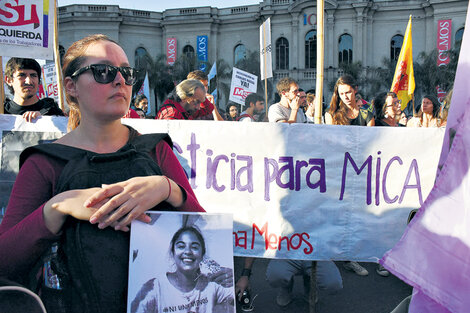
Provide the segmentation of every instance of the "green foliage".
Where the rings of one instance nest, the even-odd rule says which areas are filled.
[[[419,99],[422,95],[427,94],[436,95],[436,86],[440,86],[444,90],[448,91],[452,88],[455,77],[459,53],[459,47],[445,52],[449,56],[450,60],[448,65],[439,67],[437,64],[438,51],[434,50],[429,53],[422,52],[413,63],[415,78],[415,98]],[[391,87],[396,66],[396,61],[388,58],[383,58],[381,67],[370,67],[364,68],[360,62],[356,62],[349,64],[344,63],[340,64],[340,68],[344,74],[349,74],[355,78],[359,87],[359,91],[365,99],[371,100],[377,94],[381,92],[388,91]],[[331,81],[328,86],[332,91],[334,87],[335,81]]]

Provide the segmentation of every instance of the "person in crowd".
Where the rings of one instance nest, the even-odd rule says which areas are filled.
[[[238,118],[238,121],[245,122],[253,122],[255,121],[255,117],[253,116],[261,114],[264,110],[264,101],[263,97],[256,93],[250,93],[245,99],[245,104],[246,110],[242,112]]]
[[[146,117],[145,111],[144,110],[140,108],[136,108],[135,111],[139,116],[141,119],[145,119]]]
[[[202,70],[196,70],[191,72],[187,75],[187,79],[195,79],[200,81],[204,86],[206,93],[206,97],[205,101],[201,104],[201,108],[206,107],[211,107],[211,105],[213,109],[211,114],[195,117],[195,119],[205,120],[209,120],[224,121],[223,117],[220,114],[215,104],[214,97],[210,94],[208,92],[209,87],[208,82],[208,76]]]
[[[206,253],[206,247],[204,237],[196,227],[186,226],[176,231],[171,240],[169,252],[175,266],[176,270],[172,272],[167,272],[165,277],[153,278],[144,284],[131,305],[131,313],[160,313],[169,312],[169,308],[183,307],[189,312],[214,312],[217,305],[224,304],[233,305],[234,301],[233,294],[233,275],[230,268],[222,268],[214,273],[201,273],[201,263]]]
[[[228,115],[227,113],[225,119],[228,121],[236,121],[238,120],[239,112],[238,105],[234,103],[230,103],[227,108]]]
[[[407,123],[407,127],[441,127],[441,120],[439,116],[440,112],[440,105],[436,97],[429,95],[425,95],[422,100],[420,108],[417,116],[409,119]]]
[[[23,58],[12,58],[6,63],[5,74],[5,81],[8,86],[9,91],[13,94],[13,100],[6,98],[4,102],[4,114],[12,114],[21,115],[27,122],[31,122],[43,115],[56,116],[64,116],[63,112],[52,98],[47,98],[39,99],[37,95],[41,76],[41,67],[37,61],[33,59]]]
[[[180,164],[166,140],[160,140],[148,154],[148,162],[143,162],[162,175],[155,175],[132,177],[133,172],[125,173],[132,178],[118,181],[125,169],[117,169],[112,173],[115,183],[99,183],[93,187],[67,190],[56,193],[55,189],[63,178],[61,174],[68,163],[49,154],[33,152],[24,160],[13,187],[6,212],[0,227],[0,276],[22,283],[35,275],[28,275],[43,255],[66,234],[70,224],[74,221],[91,229],[101,230],[96,233],[111,232],[114,239],[120,238],[129,231],[130,223],[136,219],[148,223],[151,219],[144,212],[160,204],[168,205],[168,210],[194,211],[203,212]],[[136,78],[136,70],[130,67],[125,51],[115,41],[104,35],[91,35],[72,44],[63,58],[64,86],[70,108],[69,127],[72,130],[54,143],[62,149],[85,152],[94,159],[101,159],[100,166],[105,167],[102,162],[115,162],[113,155],[123,155],[121,151],[130,147],[130,142],[141,136],[133,129],[120,123],[121,117],[126,114],[130,104],[132,88]],[[106,272],[107,279],[121,277],[120,285],[127,286],[127,274]],[[123,297],[113,297],[112,303],[125,308],[126,304],[125,291]],[[123,253],[128,254],[128,246]],[[101,268],[105,273],[108,268]]]
[[[213,108],[213,104],[206,100],[206,91],[204,85],[199,80],[191,79],[187,79],[178,84],[160,109],[157,113],[156,119],[187,120],[192,120],[198,117],[207,115],[212,113]],[[201,107],[201,103],[207,104],[207,106]]]
[[[368,104],[356,100],[356,95],[357,85],[353,77],[349,75],[346,75],[339,77],[335,85],[333,95],[330,103],[330,107],[329,111],[325,113],[325,124],[342,125],[374,126],[375,122],[373,111],[370,109]],[[356,261],[347,261],[342,265],[347,269],[354,272],[360,276],[364,276],[368,275],[368,271]]]
[[[305,115],[301,107],[306,102],[306,98],[300,98],[300,92],[298,84],[295,80],[289,77],[285,77],[278,82],[276,86],[277,91],[280,97],[280,102],[270,105],[268,112],[268,118],[269,122],[299,123],[305,123],[308,121],[313,121],[313,115]]]
[[[325,124],[342,125],[373,126],[375,125],[374,115],[373,111],[368,104],[365,104],[361,101],[356,101],[356,95],[357,85],[353,77],[349,75],[344,75],[338,79],[335,85],[333,95],[330,103],[330,107],[329,111],[325,113]]]
[[[140,109],[144,112],[147,112],[148,108],[148,101],[147,97],[143,94],[140,94],[136,96],[134,100],[134,108],[136,109]]]
[[[400,126],[406,126],[406,124],[400,124],[401,119],[403,114],[401,110],[401,101],[397,97],[396,93],[392,92],[384,92],[376,96],[372,102],[372,104],[375,108],[376,115],[375,118],[375,126],[389,126],[393,127]]]

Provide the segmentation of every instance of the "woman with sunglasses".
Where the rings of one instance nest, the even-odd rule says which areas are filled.
[[[155,162],[162,175],[135,177],[111,184],[93,188],[78,189],[55,193],[61,172],[67,164],[63,161],[42,153],[33,153],[24,161],[14,185],[4,219],[0,227],[0,276],[26,284],[27,275],[40,258],[53,244],[59,240],[70,224],[70,220],[84,221],[87,225],[113,232],[117,235],[129,231],[130,223],[136,219],[147,223],[151,220],[144,212],[164,202],[170,205],[172,209],[184,211],[204,211],[198,202],[181,166],[166,141],[161,139],[149,154],[151,162]],[[98,158],[116,154],[132,140],[140,135],[133,129],[121,124],[121,118],[129,108],[132,89],[136,76],[135,70],[130,67],[126,54],[118,44],[104,35],[92,35],[73,43],[65,55],[63,63],[64,81],[67,100],[70,106],[69,132],[54,143],[83,151],[92,156]],[[116,301],[125,304],[125,298]],[[107,273],[110,278],[117,273]]]

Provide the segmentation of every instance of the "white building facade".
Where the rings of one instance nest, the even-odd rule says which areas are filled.
[[[113,5],[72,5],[59,8],[59,43],[65,50],[73,42],[89,34],[100,33],[106,34],[121,44],[127,54],[132,65],[136,63],[136,55],[145,50],[153,59],[160,55],[168,55],[167,39],[176,39],[176,58],[192,53],[204,59],[210,64],[221,58],[232,66],[250,51],[259,51],[259,27],[267,18],[271,18],[274,83],[280,78],[289,76],[297,80],[303,89],[309,90],[315,87],[316,67],[316,2],[304,0],[264,0],[261,4],[221,9],[208,7],[172,9],[161,12],[140,11],[120,8]],[[462,38],[468,4],[468,0],[412,0],[404,1],[368,0],[325,0],[325,80],[334,81],[340,73],[339,62],[361,62],[364,68],[381,66],[383,58],[398,58],[409,15],[412,15],[413,31],[413,54],[416,58],[420,52],[429,52],[437,48],[439,21],[451,20],[446,30],[450,38],[452,48]],[[205,46],[202,52],[198,50],[198,37],[202,35],[199,44]]]

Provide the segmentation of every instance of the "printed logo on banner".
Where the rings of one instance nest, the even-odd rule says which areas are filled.
[[[176,60],[177,50],[177,42],[176,38],[167,38],[167,63],[168,65],[172,65],[174,64]]]
[[[452,20],[439,20],[438,23],[437,44],[438,52],[438,56],[437,65],[439,66],[446,65],[450,62],[450,58],[446,52],[451,49],[451,36]]]
[[[54,63],[49,63],[51,64],[45,64],[43,67],[43,82],[46,93],[46,96],[52,98],[57,102],[59,99],[58,92],[58,88],[56,72]]]
[[[229,100],[237,103],[243,105],[245,104],[245,99],[248,94],[253,93],[257,91],[257,82],[258,78],[257,76],[241,70],[237,68],[233,68],[232,80],[231,85]]]
[[[208,59],[208,36],[203,35],[205,36],[197,36],[197,53],[199,64],[199,69],[203,71],[205,71],[207,67],[206,61],[207,63]]]
[[[48,9],[45,5],[46,1],[35,0],[27,1],[12,0],[8,1],[0,1],[0,43],[31,46],[45,47],[49,47],[48,40],[48,22],[49,18]]]

